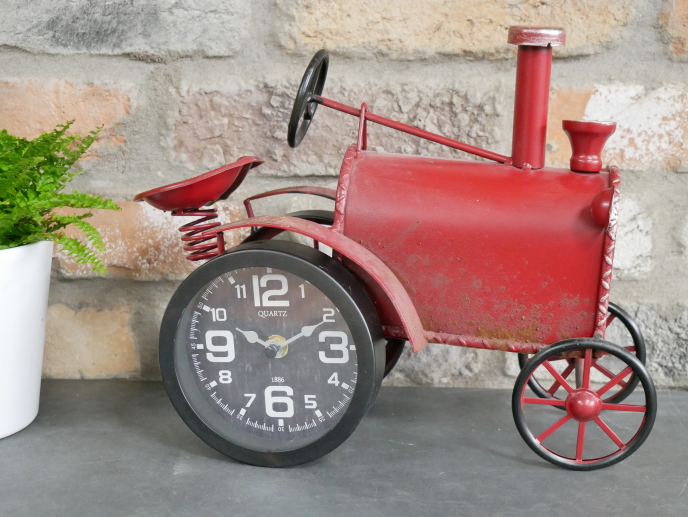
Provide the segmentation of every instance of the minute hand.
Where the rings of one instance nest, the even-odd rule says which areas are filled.
[[[294,336],[286,341],[282,343],[282,346],[288,345],[297,339],[303,336],[307,337],[311,336],[315,329],[320,325],[324,323],[324,321],[315,325],[309,326],[305,326],[302,328],[300,333]]]

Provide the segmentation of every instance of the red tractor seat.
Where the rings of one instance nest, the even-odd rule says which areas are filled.
[[[249,170],[265,162],[258,157],[246,156],[234,162],[190,179],[160,187],[137,194],[133,200],[138,201],[145,201],[156,208],[165,211],[170,211],[199,208],[228,198],[230,194],[236,190],[245,178]]]

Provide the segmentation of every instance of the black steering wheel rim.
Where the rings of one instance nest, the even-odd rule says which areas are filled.
[[[321,48],[314,56],[310,62],[305,72],[296,96],[289,122],[288,129],[288,143],[290,147],[295,148],[301,143],[308,129],[317,109],[318,104],[313,97],[322,95],[329,65],[329,53],[325,50]]]

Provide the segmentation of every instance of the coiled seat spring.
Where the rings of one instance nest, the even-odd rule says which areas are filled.
[[[224,253],[225,249],[224,234],[220,232],[214,235],[201,238],[196,235],[221,225],[221,222],[214,220],[218,218],[217,209],[186,209],[172,211],[172,216],[200,217],[200,219],[195,220],[180,227],[179,231],[185,233],[181,238],[183,245],[183,250],[188,253],[186,260],[195,261],[209,259]]]

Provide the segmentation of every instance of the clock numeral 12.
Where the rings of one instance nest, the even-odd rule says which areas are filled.
[[[257,275],[252,275],[253,290],[254,298],[254,303],[256,307],[260,307],[262,302],[262,307],[289,307],[289,300],[274,300],[270,297],[285,295],[288,291],[288,283],[287,279],[284,275],[276,274],[267,274],[260,277]],[[273,289],[264,291],[261,297],[260,288],[266,288],[269,281],[276,281],[281,283],[281,287],[278,289]]]

